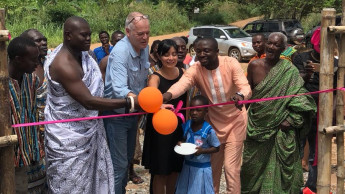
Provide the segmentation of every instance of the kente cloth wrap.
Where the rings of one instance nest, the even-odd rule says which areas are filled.
[[[292,56],[297,50],[293,47],[290,46],[287,48],[281,53],[280,58],[283,59],[290,60],[288,61],[292,62]]]
[[[254,103],[249,106],[248,115],[247,138],[244,143],[243,162],[241,173],[241,179],[242,193],[279,194],[287,194],[298,193],[303,184],[303,173],[299,156],[299,138],[308,133],[311,118],[316,112],[316,106],[313,98],[309,95],[302,95],[304,96]],[[281,59],[270,71],[264,80],[257,85],[253,91],[252,99],[256,99],[306,93],[307,91],[303,86],[304,82],[295,66],[290,61]],[[280,124],[285,120],[289,122],[291,127],[285,130],[280,129]]]
[[[47,181],[49,193],[88,193],[92,194],[99,193],[114,193],[114,173],[109,150],[107,145],[104,126],[102,119],[95,119],[75,122],[61,123],[46,125],[45,132],[45,136],[47,168]],[[82,117],[91,117],[98,116],[98,111],[92,110],[88,110],[70,96],[62,86],[61,84],[51,79],[49,71],[49,67],[60,50],[63,45],[59,45],[49,56],[45,64],[45,68],[48,86],[48,93],[45,111],[45,118],[47,121],[77,118]],[[99,97],[103,97],[104,86],[99,68],[96,62],[89,56],[87,51],[82,52],[82,67],[84,75],[82,80],[85,85],[90,91],[91,95]]]
[[[10,78],[9,82],[10,102],[10,107],[11,123],[14,124],[25,123],[38,122],[37,99],[36,91],[39,83],[38,77],[32,74],[23,74],[21,84],[19,84],[17,80]],[[15,145],[15,156],[14,161],[16,167],[29,166],[34,162],[38,162],[44,157],[44,153],[43,142],[40,138],[40,132],[38,126],[29,126],[27,127],[23,127],[13,128],[13,133],[18,136],[18,144]]]

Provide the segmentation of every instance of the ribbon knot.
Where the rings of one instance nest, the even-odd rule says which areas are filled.
[[[175,109],[173,111],[178,118],[179,116],[184,124],[185,122],[185,118],[183,114],[178,112],[181,110],[181,109],[183,105],[183,102],[184,101],[180,100],[177,105]]]

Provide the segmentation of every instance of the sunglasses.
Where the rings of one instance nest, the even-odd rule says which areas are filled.
[[[149,19],[149,16],[147,15],[143,15],[141,16],[136,16],[132,18],[128,24],[128,25],[134,21],[136,22],[134,23],[136,23],[143,19]]]

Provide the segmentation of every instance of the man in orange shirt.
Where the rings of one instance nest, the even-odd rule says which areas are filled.
[[[199,61],[189,68],[177,83],[174,84],[163,96],[165,102],[172,98],[176,98],[184,93],[191,87],[196,86],[199,88],[202,95],[207,97],[211,104],[215,104],[233,100],[237,105],[216,106],[210,107],[206,120],[213,126],[221,143],[220,150],[218,153],[213,153],[211,161],[215,193],[219,193],[220,178],[223,165],[224,164],[227,187],[227,193],[240,193],[241,189],[240,180],[240,170],[243,142],[246,137],[247,115],[246,109],[237,103],[240,100],[251,98],[251,89],[240,65],[236,59],[229,57],[225,57],[218,56],[218,46],[217,42],[214,38],[207,37],[199,39],[195,44],[196,54]]]
[[[257,34],[252,37],[252,45],[253,49],[258,53],[250,60],[250,62],[257,59],[264,58],[266,57],[265,50],[265,44],[267,39],[266,38],[264,35],[265,34]]]

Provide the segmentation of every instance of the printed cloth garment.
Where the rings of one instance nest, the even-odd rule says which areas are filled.
[[[210,161],[211,154],[202,154],[197,156],[193,155],[185,156],[185,159],[182,170],[179,176],[176,187],[176,193],[195,194],[195,193],[202,194],[210,194],[214,193],[213,183],[212,176],[212,171]],[[183,126],[184,136],[187,140],[186,142],[195,144],[200,147],[205,148],[215,147],[219,147],[220,143],[217,137],[215,132],[210,124],[205,121],[202,128],[195,132],[191,129],[191,125],[192,121],[188,120]]]
[[[290,46],[288,47],[281,53],[280,58],[283,59],[290,60],[288,61],[292,62],[292,57],[295,52],[297,52],[297,50],[293,47]]]
[[[305,136],[310,128],[311,118],[316,112],[316,106],[313,99],[309,94],[304,96],[254,103],[249,106],[248,115],[247,138],[244,143],[243,162],[241,172],[241,179],[242,193],[261,193],[284,194],[299,193],[300,189],[303,185],[303,173],[299,156],[299,143],[300,137]],[[257,99],[280,96],[299,94],[309,92],[303,87],[304,83],[297,69],[290,61],[281,59],[270,71],[264,80],[259,83],[253,91],[252,99]],[[286,120],[290,123],[291,129],[283,130],[279,127],[281,123]]]
[[[20,85],[17,80],[10,78],[9,82],[11,119],[11,124],[29,123],[34,122],[38,122],[37,99],[37,93],[36,93],[39,82],[39,80],[37,76],[33,74],[24,74],[22,79],[22,83]],[[41,141],[39,128],[36,126],[30,126],[24,127],[13,128],[13,133],[18,136],[18,143],[15,147],[15,159],[14,159],[16,167],[28,166],[35,162],[39,162],[44,156],[43,141]]]
[[[37,90],[37,107],[39,115],[39,121],[44,121],[44,111],[46,103],[47,93],[47,79],[45,78],[42,84]],[[43,133],[44,130],[44,125],[40,125],[39,128]]]
[[[46,125],[45,134],[47,175],[48,193],[114,193],[114,173],[109,150],[107,145],[104,126],[102,118],[94,120],[90,120],[74,122],[59,123]],[[54,50],[48,58],[44,68],[48,83],[48,93],[45,111],[45,118],[47,121],[69,119],[83,117],[89,117],[98,116],[98,111],[92,110],[88,110],[70,96],[60,84],[51,79],[49,71],[49,67],[63,45],[61,44]],[[87,51],[82,52],[82,67],[84,74],[82,80],[93,96],[103,97],[104,86],[99,68],[96,62],[89,56]]]

